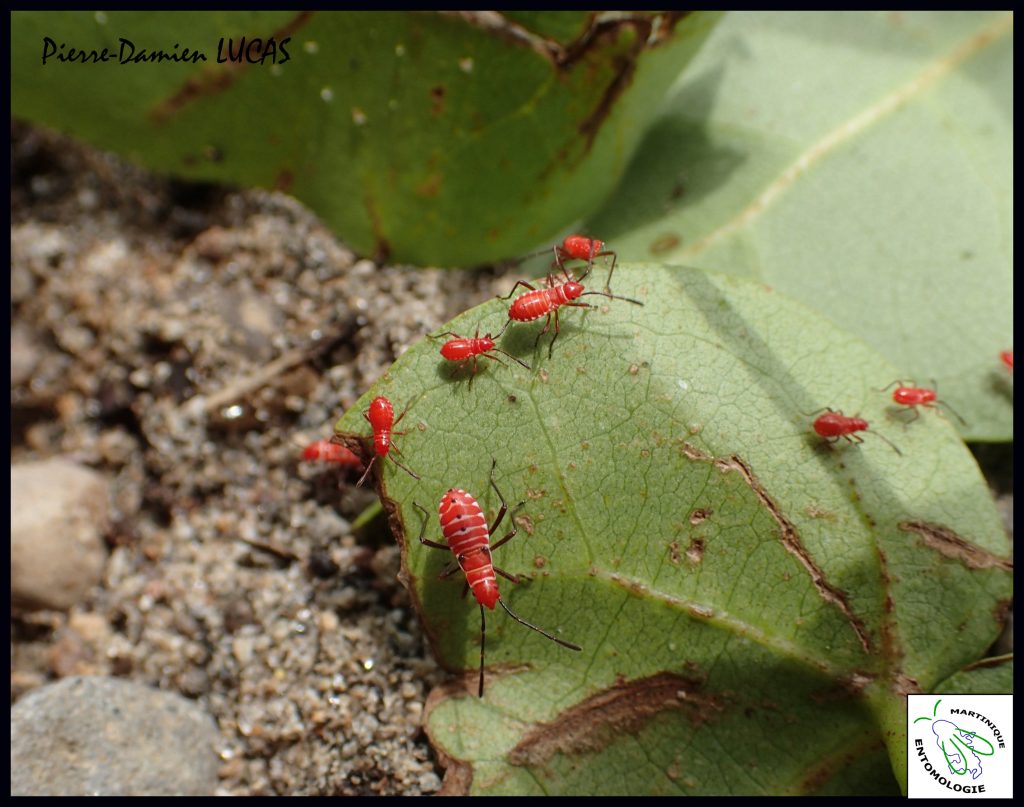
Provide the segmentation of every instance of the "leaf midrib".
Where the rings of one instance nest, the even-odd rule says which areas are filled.
[[[975,33],[938,58],[931,61],[911,79],[884,96],[871,106],[836,126],[804,150],[749,204],[734,217],[678,253],[680,259],[694,259],[722,240],[743,230],[766,211],[816,165],[840,147],[921,95],[947,76],[957,67],[1013,30],[1013,13],[1009,12],[995,20],[979,32]],[[764,277],[759,271],[756,277]]]

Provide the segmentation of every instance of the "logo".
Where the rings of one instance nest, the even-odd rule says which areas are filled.
[[[947,695],[908,695],[908,797],[993,798],[1012,797],[1012,695]]]

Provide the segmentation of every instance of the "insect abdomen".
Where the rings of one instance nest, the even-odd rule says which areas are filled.
[[[560,304],[554,294],[555,289],[538,289],[524,294],[514,301],[509,311],[509,317],[514,320],[522,322],[532,321],[548,314]]]

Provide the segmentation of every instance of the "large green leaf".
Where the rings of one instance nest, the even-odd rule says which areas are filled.
[[[937,380],[941,398],[963,414],[970,425],[961,432],[975,440],[1005,440],[1012,436],[1012,380],[999,363],[998,352],[1012,347],[1013,73],[1013,16],[1009,13],[735,13],[723,20],[685,72],[679,91],[646,137],[624,182],[589,227],[628,259],[690,263],[759,279],[810,305],[887,356],[904,379]]]
[[[12,111],[16,115],[64,129],[154,168],[188,177],[284,188],[310,205],[358,251],[420,264],[467,265],[521,253],[581,217],[593,212],[613,188],[669,85],[717,20],[719,13],[586,13],[530,14],[508,19],[497,13],[263,12],[17,12],[12,15]],[[123,39],[135,44],[129,55],[203,53],[207,62],[119,63]],[[248,50],[260,64],[219,63],[220,55],[238,51],[243,38],[274,39],[274,51]],[[101,64],[61,63],[72,47],[84,53],[109,51],[112,60]],[[67,47],[43,63],[45,37]]]
[[[997,635],[1011,588],[1007,538],[975,462],[948,421],[930,410],[908,425],[877,389],[896,374],[892,365],[809,310],[760,284],[691,269],[625,264],[616,270],[615,291],[644,301],[644,308],[594,296],[598,310],[566,309],[552,357],[534,341],[542,323],[511,324],[499,345],[531,363],[533,369],[483,362],[471,390],[465,374],[455,380],[430,339],[413,346],[337,425],[353,447],[366,451],[364,412],[372,396],[388,395],[399,409],[412,402],[396,443],[419,481],[385,461],[381,489],[402,547],[404,576],[441,663],[468,676],[431,697],[427,727],[455,779],[479,793],[712,793],[897,792],[883,737],[902,777],[904,692],[926,689],[980,656]],[[526,580],[517,587],[500,580],[508,603],[519,615],[584,647],[575,654],[514,623],[498,609],[488,618],[486,698],[474,697],[479,643],[478,608],[455,581],[437,581],[448,555],[416,543],[423,522],[414,502],[429,510],[426,538],[441,541],[436,505],[449,486],[471,491],[493,518],[500,501],[487,484],[492,458],[497,461],[496,482],[510,503],[525,499],[518,535],[495,553],[495,563]],[[826,445],[810,431],[808,413],[825,405],[860,414],[901,449],[902,456],[870,433],[862,445]],[[464,335],[502,328],[507,302],[491,301],[462,315],[447,326]]]

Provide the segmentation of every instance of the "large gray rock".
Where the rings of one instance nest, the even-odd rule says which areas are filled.
[[[11,465],[11,605],[24,608],[68,609],[83,598],[86,592],[100,580],[106,557],[102,536],[108,525],[108,489],[104,477],[88,468],[58,458]]]
[[[219,734],[213,719],[196,704],[179,696],[120,679],[100,677],[75,677],[42,687],[21,698],[11,709],[11,795],[213,795],[218,781],[218,759],[215,749]]]

